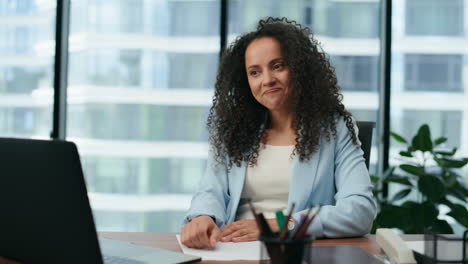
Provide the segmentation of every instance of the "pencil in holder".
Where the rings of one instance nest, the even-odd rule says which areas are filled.
[[[280,239],[279,236],[268,236],[260,235],[258,240],[262,243],[260,257],[260,264],[311,264],[311,253],[312,248],[311,244],[313,240],[311,236],[305,236],[299,239],[293,239],[289,238],[285,239]]]

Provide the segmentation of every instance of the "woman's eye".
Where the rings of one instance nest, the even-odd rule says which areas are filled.
[[[250,74],[252,76],[256,76],[258,73],[258,71],[251,71]]]
[[[282,69],[283,68],[283,64],[277,63],[279,64],[276,64],[272,67],[275,69]]]

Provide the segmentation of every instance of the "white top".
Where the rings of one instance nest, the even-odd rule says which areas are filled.
[[[286,211],[288,203],[289,188],[293,164],[292,153],[294,149],[295,145],[283,146],[276,146],[264,144],[260,144],[259,154],[256,167],[248,166],[245,178],[244,185],[239,205],[236,216],[236,220],[245,219],[254,219],[246,199],[250,198],[257,213],[263,212],[266,218],[274,218],[276,211],[281,210]]]

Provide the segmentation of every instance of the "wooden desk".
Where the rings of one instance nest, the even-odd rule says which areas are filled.
[[[106,238],[130,242],[141,245],[166,249],[173,251],[182,252],[182,251],[178,244],[176,237],[176,233],[157,233],[135,232],[100,232],[99,235]],[[313,241],[314,245],[328,246],[339,245],[353,245],[361,248],[373,255],[384,255],[384,253],[376,243],[374,235],[369,235],[365,237],[340,239],[326,239]],[[251,263],[258,263],[258,261],[203,261],[200,263],[230,263],[228,264],[240,263],[244,264]],[[402,238],[407,241],[412,241],[423,240],[423,235],[403,235]],[[21,263],[4,259],[0,257],[0,264],[21,264]]]
[[[106,238],[132,242],[134,243],[151,247],[155,247],[180,252],[182,251],[178,244],[176,237],[176,233],[149,233],[127,232],[100,232],[99,235]],[[353,245],[361,248],[373,255],[384,255],[384,253],[376,243],[374,235],[369,235],[365,237],[340,239],[326,239],[313,241],[314,245],[328,246],[337,245]],[[410,241],[423,240],[423,235],[402,235],[403,240]],[[222,263],[256,263],[259,261],[222,261]],[[203,261],[200,263],[218,263],[221,261]]]

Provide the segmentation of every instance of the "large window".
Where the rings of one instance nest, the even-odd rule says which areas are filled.
[[[205,141],[207,138],[207,134],[203,120],[207,117],[208,107],[190,106],[176,106],[152,104],[128,104],[106,103],[89,103],[87,104],[74,104],[70,105],[69,114],[69,127],[68,136],[73,137],[86,137],[98,139],[133,140],[142,141],[146,140],[153,141]]]
[[[76,142],[79,148],[98,231],[149,231],[176,232],[205,167],[208,149],[205,122],[211,102],[219,59],[221,0],[71,0],[67,102],[67,139]],[[422,123],[429,123],[434,137],[447,136],[446,147],[458,147],[460,156],[468,156],[468,93],[468,35],[467,0],[393,0],[391,92],[391,130],[409,138]],[[228,43],[242,33],[253,30],[259,19],[269,16],[287,17],[311,28],[314,35],[330,58],[344,95],[343,102],[358,121],[378,121],[379,104],[380,40],[380,0],[228,0]],[[0,131],[0,136],[35,138],[50,138],[52,123],[56,0],[1,0],[0,5]],[[378,126],[374,131],[370,165],[370,173],[375,175],[379,145]],[[399,164],[395,158],[400,146],[392,142],[390,150],[391,165]]]
[[[468,25],[464,12],[467,2],[462,0],[448,0],[444,1],[432,0],[407,0],[393,2],[393,16],[392,71],[391,123],[392,130],[408,137],[416,133],[417,128],[424,123],[430,124],[434,137],[445,136],[450,139],[445,144],[449,147],[458,147],[460,155],[468,156],[468,142],[466,137],[460,136],[468,134],[468,114],[466,110],[468,80],[465,74],[468,68],[466,48],[468,46],[467,33],[462,30]],[[401,23],[401,14],[405,14],[406,23]],[[454,35],[461,37],[459,41],[455,41]]]
[[[48,138],[51,130],[52,108],[52,94],[53,65],[54,53],[53,48],[55,13],[54,1],[43,1],[43,5],[39,6],[35,0],[5,0],[0,2],[0,127],[0,136],[29,137],[35,137]]]
[[[178,232],[184,214],[188,208],[197,183],[205,168],[207,152],[207,133],[205,124],[211,100],[219,56],[219,18],[220,2],[215,0],[196,1],[176,0],[150,1],[137,0],[72,0],[71,14],[68,103],[67,139],[75,141],[81,154],[91,202],[99,230]]]
[[[468,42],[467,33],[466,0],[402,0],[393,2],[393,32],[391,105],[391,130],[410,140],[416,134],[419,127],[423,124],[428,124],[431,130],[431,135],[434,139],[443,136],[449,139],[440,147],[447,148],[458,147],[457,157],[468,157],[468,115],[467,108],[468,96],[467,92],[468,80],[466,73],[468,68],[467,52]],[[390,147],[390,165],[398,165],[401,161],[398,157],[398,152],[404,147],[400,144],[392,140]],[[389,191],[395,193],[402,189],[395,185]],[[453,224],[453,220],[448,219],[449,223]],[[415,197],[410,197],[416,200],[421,198]],[[461,230],[454,226],[454,230]]]

